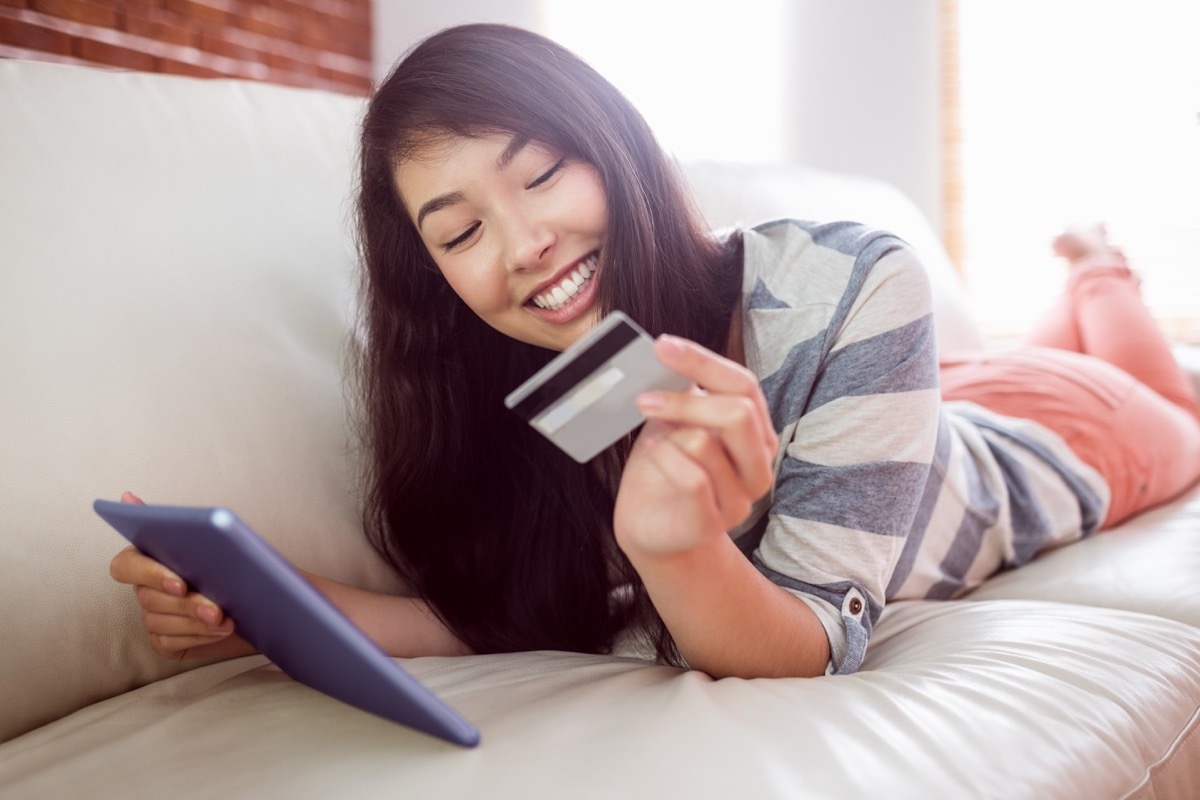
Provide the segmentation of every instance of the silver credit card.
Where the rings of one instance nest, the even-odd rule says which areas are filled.
[[[565,350],[506,397],[504,404],[580,463],[586,463],[646,420],[636,408],[636,396],[645,391],[685,391],[691,384],[690,380],[664,366],[655,355],[653,339],[624,313],[614,310],[595,328]]]

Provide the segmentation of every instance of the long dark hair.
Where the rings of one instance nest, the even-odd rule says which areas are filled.
[[[741,280],[739,235],[717,240],[706,230],[684,191],[675,164],[663,153],[643,119],[616,89],[575,56],[550,40],[519,28],[481,24],[449,28],[426,39],[402,59],[374,93],[362,124],[358,218],[361,256],[363,341],[357,359],[361,434],[366,449],[364,526],[374,545],[455,634],[477,653],[548,649],[604,653],[624,626],[640,620],[660,658],[678,661],[672,642],[635,572],[613,542],[612,517],[615,492],[629,441],[585,465],[576,464],[504,407],[502,398],[554,354],[509,338],[483,323],[453,292],[432,261],[399,198],[393,177],[395,168],[431,137],[503,132],[527,138],[596,167],[605,188],[609,218],[601,255],[601,313],[620,307],[650,332],[682,335],[718,352],[724,348]]]

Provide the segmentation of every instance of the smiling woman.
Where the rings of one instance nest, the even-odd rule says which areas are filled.
[[[576,158],[568,158],[522,137],[492,134],[439,140],[415,152],[394,171],[400,197],[436,265],[454,291],[479,318],[498,331],[525,343],[560,351],[593,327],[601,316],[596,302],[599,284],[598,261],[607,226],[607,204],[597,169]]]
[[[674,646],[638,574],[613,539],[613,500],[632,443],[628,441],[581,467],[505,410],[502,398],[607,312],[620,307],[654,336],[669,331],[717,353],[725,350],[740,288],[740,238],[714,239],[693,212],[676,172],[642,118],[615,88],[572,54],[533,33],[498,26],[467,26],[435,35],[410,53],[378,90],[364,122],[360,212],[369,347],[362,353],[363,420],[372,455],[367,523],[376,543],[464,642],[479,651],[561,648],[590,651],[606,649],[632,620],[643,619],[659,653],[674,658]],[[613,585],[629,586],[629,602],[613,603]],[[580,287],[564,304],[564,280]]]
[[[1068,294],[1037,349],[945,365],[942,403],[929,278],[912,250],[897,237],[850,222],[770,221],[748,229],[714,232],[703,226],[669,158],[639,114],[614,87],[566,49],[534,33],[506,26],[467,25],[438,32],[411,51],[377,89],[362,124],[359,206],[365,335],[357,367],[367,459],[366,532],[420,598],[382,598],[313,579],[397,655],[554,649],[610,652],[626,630],[662,660],[723,677],[813,676],[858,671],[886,602],[957,597],[999,570],[1017,566],[1176,495],[1200,474],[1200,427],[1194,398],[1141,305],[1128,269],[1102,239],[1072,251]],[[654,355],[693,385],[639,394],[642,427],[581,466],[504,406],[505,395],[616,309],[656,336]],[[160,649],[176,655],[206,633],[217,645],[231,634],[199,626],[221,617],[207,602],[208,619],[161,591],[182,584],[134,553],[115,559],[113,575],[135,585]],[[1140,364],[1096,330],[1119,316],[1123,339],[1137,338]]]

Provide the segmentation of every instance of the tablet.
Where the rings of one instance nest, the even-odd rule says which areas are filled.
[[[478,730],[421,684],[374,643],[315,588],[288,561],[229,509],[135,504],[95,500],[94,511],[141,551],[176,572],[193,589],[213,600],[235,621],[237,632],[295,680],[360,709],[457,744],[473,748],[480,741]]]
[[[619,311],[613,311],[594,328],[553,359],[505,398],[505,405],[578,462],[586,463],[646,420],[635,405],[638,394],[653,390],[682,392],[691,386],[691,381],[662,364],[654,352],[654,340],[628,316]]]

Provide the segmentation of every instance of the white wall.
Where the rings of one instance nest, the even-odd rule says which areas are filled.
[[[856,0],[848,3],[825,0],[792,0],[788,59],[792,88],[780,100],[785,109],[787,156],[793,162],[826,169],[867,175],[888,181],[909,195],[938,230],[941,222],[939,0]],[[395,61],[417,40],[445,26],[470,21],[500,22],[539,29],[538,0],[375,0],[374,11],[375,76],[382,79]],[[706,5],[682,2],[682,13],[705,13]]]
[[[939,230],[941,219],[940,24],[938,0],[854,0],[848,3],[825,0],[794,0],[790,25],[795,43],[790,52],[793,89],[788,101],[788,155],[794,161],[825,169],[865,174],[888,181],[906,193]]]
[[[539,25],[537,12],[538,0],[375,0],[372,4],[373,28],[374,77],[377,82],[386,76],[396,61],[411,47],[423,38],[445,27],[468,22],[505,23],[536,30]]]

